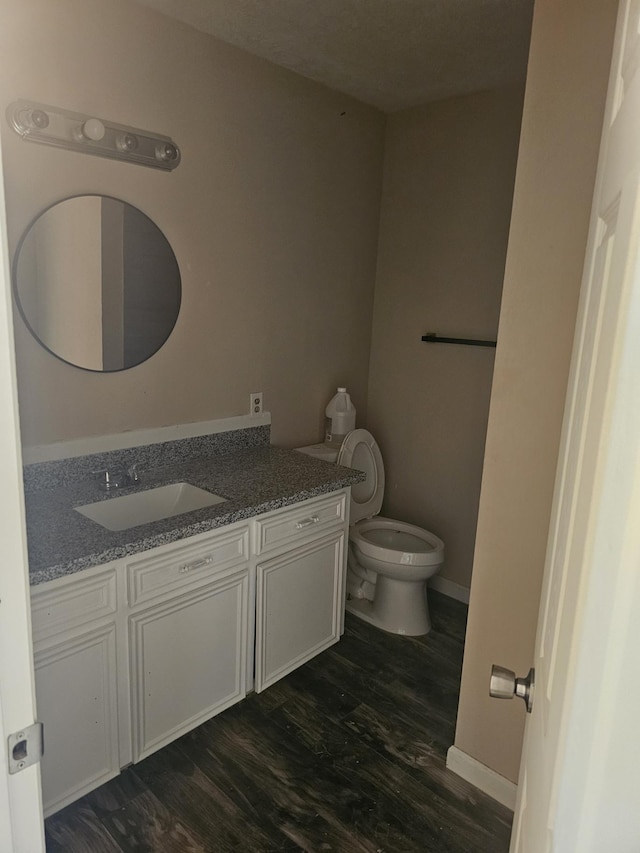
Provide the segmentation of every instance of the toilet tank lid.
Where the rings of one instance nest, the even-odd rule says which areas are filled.
[[[354,524],[358,521],[375,516],[380,512],[383,500],[385,481],[383,460],[378,446],[374,438],[367,430],[357,429],[347,435],[340,449],[337,460],[338,464],[357,469],[363,471],[366,475],[365,481],[351,486],[350,524]]]
[[[335,463],[338,455],[338,449],[329,447],[323,443],[322,443],[296,448],[294,449],[299,452],[328,462]]]

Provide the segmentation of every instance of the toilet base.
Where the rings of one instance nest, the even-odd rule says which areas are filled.
[[[365,621],[390,633],[407,636],[425,636],[431,629],[431,622],[428,611],[426,581],[411,582],[407,581],[398,581],[378,574],[374,600],[351,598],[346,600],[346,610]]]

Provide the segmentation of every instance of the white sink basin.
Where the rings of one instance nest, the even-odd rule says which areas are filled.
[[[114,531],[119,531],[167,518],[220,503],[227,499],[186,483],[177,483],[133,494],[116,497],[81,506],[74,508],[80,513],[108,529]]]

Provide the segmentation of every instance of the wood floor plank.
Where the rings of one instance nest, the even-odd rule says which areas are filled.
[[[323,850],[352,850],[356,853],[375,853],[376,847],[370,840],[360,838],[356,828],[345,826],[341,819],[342,813],[357,811],[363,793],[348,787],[334,770],[272,720],[270,714],[260,708],[259,697],[254,696],[233,709],[234,713],[219,716],[181,739],[180,746],[207,776],[216,780],[232,796],[249,821],[257,821],[264,827],[269,826],[271,838],[286,837],[300,849],[312,851]]]
[[[277,716],[286,717],[287,722],[296,726],[306,745],[317,754],[329,755],[335,760],[357,762],[362,759],[362,748],[369,747],[398,765],[429,789],[437,791],[442,787],[446,795],[456,799],[460,807],[474,810],[475,818],[482,824],[482,816],[487,811],[489,827],[493,820],[509,823],[512,813],[445,768],[446,751],[453,738],[453,719],[448,728],[449,733],[444,739],[440,736],[441,720],[436,728],[432,720],[415,713],[414,704],[390,701],[374,706],[349,698],[346,715],[340,711],[332,713],[317,698],[329,695],[335,686],[328,682],[322,687],[323,677],[307,667],[298,671],[285,681],[288,688],[288,699],[279,703]]]
[[[464,642],[468,609],[467,605],[434,590],[428,590],[429,605],[433,628],[436,633],[446,636],[456,641],[462,646]],[[415,638],[417,642],[429,643],[429,634],[424,637]]]
[[[270,840],[261,827],[260,821],[247,822],[244,816],[238,809],[232,797],[196,766],[174,742],[135,766],[134,772],[151,792],[177,817],[181,825],[194,837],[205,840],[207,849],[220,853],[238,850],[272,850]]]
[[[316,755],[321,755],[333,768],[355,776],[361,784],[367,763],[381,767],[382,779],[387,773],[390,779],[394,772],[387,762],[409,775],[424,788],[423,797],[440,803],[439,815],[443,821],[455,827],[454,834],[460,835],[460,826],[467,826],[469,830],[475,826],[488,831],[489,835],[478,849],[494,850],[492,838],[494,830],[502,843],[502,849],[497,842],[496,850],[507,849],[512,813],[445,768],[445,755],[424,740],[425,732],[417,725],[411,728],[411,720],[402,715],[390,725],[390,717],[366,705],[360,705],[344,718],[333,718],[320,714],[314,717],[302,696],[293,696],[270,716],[291,734],[295,728],[296,737]],[[412,786],[401,775],[399,784],[404,793]],[[463,845],[460,849],[468,850],[468,837],[462,836],[457,841]]]
[[[309,707],[309,713],[315,712],[336,719],[341,719],[351,713],[360,704],[361,699],[352,694],[345,682],[333,682],[328,679],[315,667],[309,664],[300,668],[260,695],[260,706],[265,710],[282,707],[299,699],[305,702]],[[280,690],[279,701],[275,704],[270,702],[269,694],[274,690]]]
[[[357,657],[344,641],[345,650],[328,655],[312,671],[329,682],[337,692],[346,684],[350,694],[361,702],[377,707],[382,712],[393,716],[404,707],[409,715],[423,721],[424,727],[430,729],[430,737],[439,742],[443,753],[452,744],[454,735],[458,696],[457,689],[444,686],[433,679],[418,677],[410,681],[400,670],[389,663],[384,673],[378,678],[375,667],[369,665],[361,667],[356,662]]]
[[[162,804],[152,792],[146,790],[120,808],[111,812],[103,818],[102,822],[116,840],[124,853],[154,853],[161,850],[165,853],[212,853],[213,848],[194,837],[167,807]]]
[[[495,838],[458,809],[456,802],[448,802],[419,785],[364,743],[349,744],[338,760],[333,752],[320,752],[308,747],[309,719],[298,726],[287,718],[283,706],[267,715],[257,701],[248,700],[235,714],[217,718],[184,739],[182,745],[208,776],[216,778],[221,766],[232,767],[243,797],[250,791],[254,803],[259,802],[262,820],[269,820],[306,850],[352,850],[366,849],[415,852],[427,850],[456,851],[474,849],[468,845],[474,842],[478,851],[495,851],[506,848],[501,844],[509,830],[505,822],[495,827],[501,835]],[[316,725],[336,725],[320,719]]]
[[[353,672],[357,670],[357,666],[341,655],[335,655],[323,662],[321,667],[307,667],[291,675],[291,691],[298,691],[303,701],[339,693],[348,696],[352,707],[344,706],[349,711],[363,703],[370,707],[375,707],[381,716],[390,720],[391,724],[400,725],[406,720],[410,722],[412,731],[419,727],[423,737],[439,749],[443,756],[453,741],[455,725],[455,703],[449,698],[443,699],[439,690],[425,696],[414,688],[408,687],[403,681],[393,680],[373,686],[368,678],[352,679]],[[349,679],[348,694],[341,686]]]
[[[376,677],[376,682],[381,685],[389,678],[402,679],[418,688],[423,684],[425,689],[454,693],[458,692],[463,651],[458,642],[438,634],[434,629],[428,636],[430,642],[419,643],[413,638],[387,634],[375,629],[353,616],[348,616],[349,631],[343,641],[332,649],[333,653],[347,658],[360,667],[363,673],[373,673]]]
[[[85,796],[81,802],[87,803],[96,815],[100,819],[124,807],[133,799],[148,790],[130,768],[124,770],[121,774]]]
[[[442,788],[437,794],[427,789],[408,775],[404,769],[386,760],[382,760],[371,750],[367,761],[361,761],[357,768],[350,767],[340,768],[340,772],[353,783],[376,792],[376,797],[384,802],[387,814],[393,814],[401,819],[403,832],[402,842],[389,850],[431,850],[452,853],[472,850],[476,853],[495,853],[508,850],[510,830],[510,820],[503,822],[494,821],[490,831],[477,823],[467,809],[461,809],[453,799],[445,797]],[[409,840],[413,841],[413,848],[408,845]]]
[[[45,836],[47,853],[122,853],[121,848],[102,824],[90,806],[85,802],[78,802],[69,806],[47,820],[45,826]]]

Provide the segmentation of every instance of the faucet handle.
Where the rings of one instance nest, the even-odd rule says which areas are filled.
[[[91,472],[98,480],[100,488],[107,491],[138,484],[140,481],[139,473],[135,464],[126,469],[121,469],[115,470],[103,469]]]
[[[92,471],[91,473],[98,481],[99,486],[103,489],[108,490],[113,486],[111,472],[107,469],[99,469],[101,470]]]

